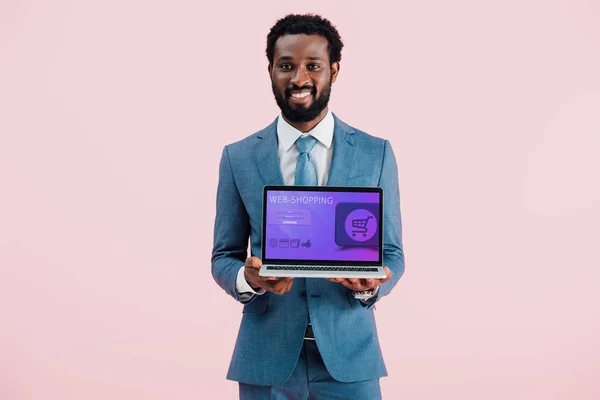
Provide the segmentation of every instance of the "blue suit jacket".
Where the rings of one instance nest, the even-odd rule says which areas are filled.
[[[279,296],[268,292],[260,296],[254,296],[243,308],[243,316],[227,378],[236,381],[260,385],[275,385],[284,383],[291,374],[299,357],[309,313],[316,341],[325,365],[334,379],[345,382],[373,379],[387,375],[378,340],[372,305],[366,305],[353,297],[352,292],[340,284],[321,279],[295,278],[291,291]],[[248,137],[224,148],[220,165],[212,263],[212,273],[216,282],[230,295],[240,302],[236,289],[237,273],[247,257],[248,238],[251,239],[251,254],[261,257],[262,193],[264,185],[284,185],[280,168],[275,120],[270,126]],[[378,186],[384,189],[384,265],[389,267],[393,273],[392,279],[380,287],[377,300],[390,293],[404,271],[404,256],[402,246],[398,179],[395,157],[388,141],[371,136],[342,122],[334,115],[335,124],[332,161],[327,186]]]

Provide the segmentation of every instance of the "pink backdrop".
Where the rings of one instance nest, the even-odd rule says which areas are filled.
[[[418,400],[451,399],[600,399],[600,300],[598,295],[600,211],[600,2],[579,0],[457,1],[415,0],[400,2],[306,1],[297,7],[282,1],[231,2],[110,0],[92,2],[25,0],[1,0],[0,5],[0,400],[91,400],[236,398],[237,384],[224,380],[242,309],[215,284],[209,270],[218,164],[222,147],[267,125],[278,113],[271,92],[264,49],[265,35],[276,19],[290,12],[318,12],[331,19],[340,29],[345,45],[339,78],[333,89],[331,109],[352,125],[392,141],[399,164],[407,271],[392,295],[380,302],[376,315],[390,377],[381,380],[385,398]]]

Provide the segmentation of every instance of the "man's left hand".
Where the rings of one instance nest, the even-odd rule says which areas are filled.
[[[358,278],[327,278],[328,281],[339,283],[351,290],[356,291],[363,291],[370,290],[374,289],[391,279],[392,273],[388,267],[383,267],[386,274],[386,277],[382,279],[378,279],[368,278],[364,279]]]

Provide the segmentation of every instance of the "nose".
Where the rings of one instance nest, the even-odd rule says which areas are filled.
[[[306,68],[303,66],[301,66],[295,70],[291,78],[290,83],[299,87],[302,87],[310,84],[310,79],[307,72]]]

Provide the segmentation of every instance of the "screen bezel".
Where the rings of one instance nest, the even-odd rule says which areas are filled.
[[[261,251],[262,264],[291,265],[320,265],[343,266],[372,266],[374,265],[383,266],[383,201],[384,203],[383,189],[378,187],[345,187],[323,186],[282,186],[268,185],[263,188]],[[267,258],[264,244],[266,241],[266,230],[267,220],[266,216],[267,198],[267,193],[274,190],[294,192],[298,191],[313,192],[340,192],[379,193],[379,219],[378,223],[379,233],[379,248],[377,261],[325,260],[307,260],[279,259]]]

